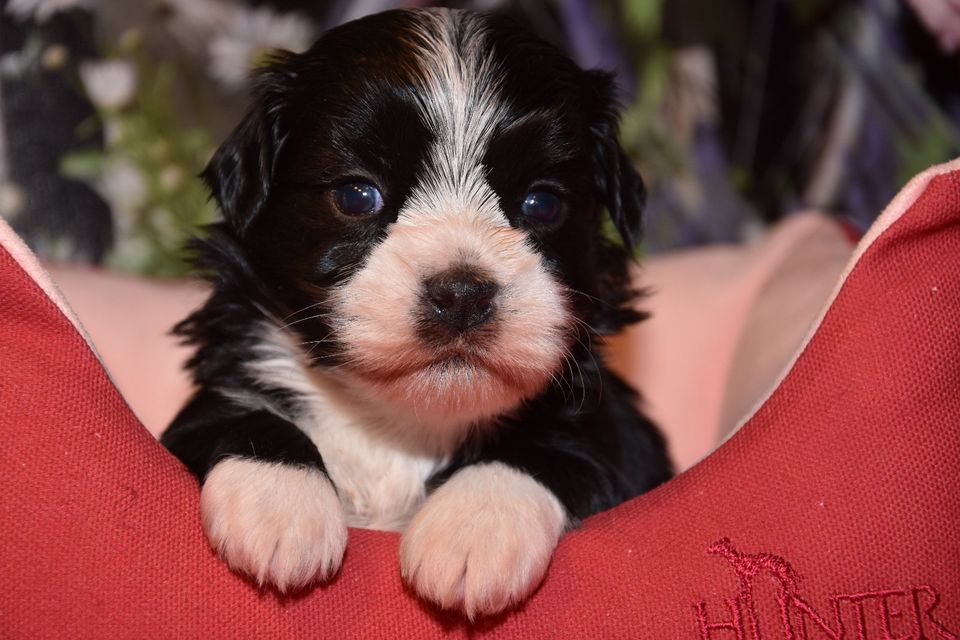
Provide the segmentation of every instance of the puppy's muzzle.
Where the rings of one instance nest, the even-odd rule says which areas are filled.
[[[448,330],[457,333],[464,333],[491,321],[496,314],[496,299],[500,289],[499,285],[478,269],[467,266],[458,266],[427,278],[424,282],[424,302],[428,316]]]

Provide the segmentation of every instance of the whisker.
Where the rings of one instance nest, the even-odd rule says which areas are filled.
[[[319,306],[323,304],[323,302],[315,302],[300,309],[292,312],[283,318],[281,319],[284,321],[299,314],[311,309]]]
[[[576,359],[572,355],[569,359],[572,364],[576,366],[580,379],[580,385],[582,390],[580,403],[577,409],[577,413],[581,412],[586,403],[586,381],[582,369]]]
[[[281,330],[286,329],[300,323],[319,318],[321,318],[331,315],[327,313],[320,313],[322,314],[317,314],[296,320],[289,322],[277,328]]]
[[[587,293],[579,290],[572,287],[566,286],[565,290],[571,293],[576,294],[589,300],[595,302],[608,306],[610,306],[608,302],[602,299]]]
[[[574,392],[571,382],[565,379],[565,376],[552,373],[550,375],[551,380],[560,390],[563,395],[564,402],[572,400]],[[566,356],[564,356],[564,366],[567,367]],[[569,389],[570,394],[568,395],[567,390]]]

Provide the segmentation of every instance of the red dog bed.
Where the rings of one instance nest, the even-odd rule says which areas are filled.
[[[897,197],[861,244],[829,308],[781,383],[730,440],[699,464],[656,491],[589,520],[561,542],[544,585],[521,610],[470,627],[455,615],[440,613],[417,601],[403,586],[398,573],[396,534],[352,530],[343,570],[332,584],[297,598],[281,599],[234,575],[212,554],[200,530],[197,483],[148,434],[125,404],[39,266],[22,247],[8,240],[0,251],[0,636],[12,638],[237,638],[241,637],[418,638],[438,637],[780,639],[960,639],[960,162],[922,173]]]

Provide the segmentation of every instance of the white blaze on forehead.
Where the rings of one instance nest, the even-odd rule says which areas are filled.
[[[505,108],[495,64],[486,41],[486,28],[481,18],[469,13],[442,10],[423,12],[423,22],[415,33],[422,57],[420,69],[424,83],[421,105],[428,127],[436,137],[420,180],[399,217],[399,224],[414,214],[427,215],[433,212],[471,208],[485,211],[502,226],[508,222],[496,206],[496,196],[486,181],[482,159],[495,125]]]

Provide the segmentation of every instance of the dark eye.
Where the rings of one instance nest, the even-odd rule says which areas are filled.
[[[346,215],[358,216],[377,214],[383,207],[383,199],[378,189],[370,184],[362,182],[350,182],[334,189],[334,201],[339,210]]]
[[[559,216],[562,204],[560,198],[556,195],[547,191],[531,191],[526,196],[522,204],[521,209],[524,216],[531,219],[542,222],[550,222],[556,220]]]

